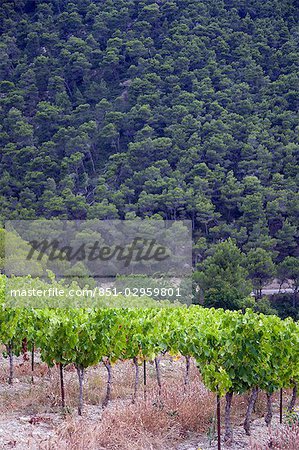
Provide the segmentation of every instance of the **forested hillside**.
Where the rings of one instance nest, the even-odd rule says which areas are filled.
[[[128,218],[158,215],[165,219],[192,219],[199,260],[206,255],[210,245],[231,237],[244,252],[258,247],[272,252],[278,262],[297,252],[299,205],[298,185],[299,127],[298,117],[299,93],[299,4],[297,0],[224,0],[157,0],[109,0],[2,0],[0,22],[2,36],[0,52],[1,96],[0,219],[50,217],[77,219],[94,218]]]

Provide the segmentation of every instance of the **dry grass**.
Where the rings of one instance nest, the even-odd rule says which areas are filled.
[[[19,358],[14,357],[14,379],[21,380],[28,383],[31,379],[32,374],[31,365],[31,361],[23,361],[23,357],[17,357]],[[9,363],[7,358],[2,357],[2,360],[0,366],[0,382],[5,384],[8,380],[9,368]],[[34,377],[41,378],[47,375],[49,371],[48,366],[44,363],[38,362],[34,364]]]
[[[273,430],[270,430],[269,435],[268,443],[266,447],[261,445],[257,443],[253,443],[251,447],[252,450],[268,450],[272,449],[279,450],[299,450],[299,428],[298,424],[294,424],[291,426],[285,425],[280,427]]]
[[[38,362],[35,366],[35,384],[30,384],[31,374],[30,362],[16,361],[15,375],[18,380],[11,388],[5,382],[0,386],[2,399],[0,407],[0,413],[5,413],[37,416],[44,415],[56,418],[55,423],[61,423],[61,427],[54,430],[54,437],[45,448],[70,449],[143,450],[147,449],[165,450],[184,440],[189,432],[199,434],[211,431],[215,418],[215,396],[207,392],[202,383],[198,369],[192,360],[190,372],[190,384],[184,394],[184,386],[185,360],[174,361],[168,356],[161,359],[162,395],[158,395],[155,366],[147,362],[147,402],[144,401],[142,367],[140,367],[140,382],[136,404],[132,404],[135,368],[131,362],[120,362],[113,367],[112,400],[104,411],[101,407],[106,391],[107,371],[103,365],[90,368],[86,371],[84,389],[84,410],[82,419],[77,417],[78,383],[77,373],[74,366],[68,366],[64,372],[67,409],[69,413],[66,419],[61,408],[59,370],[55,367],[48,369],[46,365]],[[235,426],[243,423],[249,394],[233,396],[232,419]],[[260,417],[264,415],[266,403],[264,393],[260,393],[254,417]],[[0,370],[0,377],[7,381],[7,361]],[[274,399],[274,410],[278,408],[278,393]],[[225,400],[222,398],[222,412],[224,412]],[[285,392],[285,403],[289,396],[289,392]],[[276,441],[279,442],[280,436],[275,436]],[[279,449],[283,447],[272,447]]]
[[[206,430],[214,414],[215,399],[213,395],[207,392],[201,384],[192,382],[185,394],[181,384],[170,382],[164,384],[162,393],[159,397],[155,388],[151,388],[147,393],[147,401],[140,400],[134,405],[127,401],[115,401],[104,411],[99,422],[83,419],[70,418],[57,432],[57,437],[49,443],[47,448],[54,448],[76,450],[87,449],[126,450],[147,450],[151,449],[160,450],[170,448],[171,443],[181,441],[188,431],[201,432]]]
[[[293,450],[299,450],[299,426],[294,424],[293,426],[286,426],[271,433],[270,441],[271,443],[271,448],[279,450],[286,450],[284,449]]]

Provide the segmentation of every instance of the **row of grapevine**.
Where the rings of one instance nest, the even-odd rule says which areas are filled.
[[[186,357],[186,384],[188,380],[188,372],[190,357],[195,359],[206,387],[218,395],[226,397],[226,407],[225,420],[226,430],[225,439],[232,439],[232,429],[230,417],[231,405],[233,394],[252,391],[244,424],[246,432],[250,434],[250,418],[258,389],[265,391],[267,395],[268,411],[265,421],[270,424],[272,416],[272,394],[279,389],[292,386],[299,381],[299,326],[290,319],[281,320],[277,317],[257,314],[248,309],[245,313],[202,308],[198,306],[161,308],[153,307],[140,309],[124,308],[90,309],[17,309],[6,308],[3,303],[0,313],[0,342],[5,345],[10,361],[10,371],[9,382],[13,377],[13,354],[19,355],[24,337],[26,337],[29,348],[39,348],[42,360],[50,366],[57,364],[60,368],[62,392],[64,405],[63,368],[69,364],[74,364],[77,370],[79,383],[78,412],[82,414],[83,402],[83,381],[86,368],[101,363],[107,368],[107,393],[104,405],[109,401],[111,386],[111,368],[114,362],[124,360],[133,360],[136,370],[134,398],[138,387],[139,365],[148,360],[155,361],[160,389],[159,359],[162,354],[182,355]],[[0,278],[4,290],[4,281]]]

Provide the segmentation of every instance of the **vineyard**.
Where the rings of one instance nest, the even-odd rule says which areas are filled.
[[[34,375],[34,351],[38,349],[42,360],[50,367],[55,365],[59,368],[61,392],[61,407],[66,407],[64,375],[64,369],[69,365],[75,365],[78,377],[78,415],[84,414],[84,374],[87,368],[102,363],[107,370],[106,396],[103,403],[103,407],[107,406],[111,396],[111,381],[114,364],[119,361],[132,360],[135,368],[135,381],[132,395],[134,403],[140,382],[141,372],[146,376],[146,365],[148,361],[154,361],[159,393],[164,389],[160,371],[160,358],[164,355],[183,356],[186,362],[183,388],[187,386],[189,381],[190,358],[194,358],[206,388],[217,394],[218,398],[225,396],[225,440],[231,440],[233,436],[231,420],[231,405],[233,395],[251,391],[244,423],[245,433],[250,434],[251,417],[258,390],[265,391],[267,398],[267,413],[265,419],[268,426],[272,421],[272,396],[278,389],[293,387],[293,395],[288,408],[293,409],[296,398],[296,384],[299,379],[299,326],[291,319],[282,320],[274,316],[258,315],[249,310],[243,313],[203,308],[195,305],[188,308],[175,306],[166,308],[159,305],[139,309],[135,308],[71,309],[18,309],[6,308],[3,300],[0,323],[0,340],[5,347],[9,362],[8,382],[12,385],[14,376],[14,356],[19,356],[26,341],[26,348],[32,352],[32,370]],[[1,295],[4,301],[5,278],[1,277]]]

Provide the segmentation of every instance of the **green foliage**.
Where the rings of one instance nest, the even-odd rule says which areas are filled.
[[[260,248],[250,250],[247,256],[246,264],[249,274],[249,276],[252,281],[256,295],[259,299],[261,297],[261,293],[262,289],[267,283],[273,279],[276,272],[275,266],[272,259],[271,254],[265,250]]]
[[[273,303],[268,297],[264,296],[262,298],[255,302],[254,306],[253,307],[254,311],[268,315],[277,315],[282,318],[292,317],[292,315],[287,313],[284,317],[281,317],[279,313],[280,312],[278,308],[277,309],[277,304],[273,304]]]
[[[11,218],[33,219],[37,217],[72,219],[98,218],[102,219],[123,218],[132,213],[143,218],[157,214],[164,219],[191,219],[196,240],[206,239],[207,249],[227,238],[232,238],[243,252],[259,247],[272,253],[278,262],[289,256],[297,256],[299,207],[298,194],[298,53],[294,29],[298,20],[298,10],[293,3],[274,0],[245,2],[202,2],[175,0],[170,2],[145,2],[117,0],[112,2],[80,1],[24,1],[20,3],[3,0],[1,6],[0,119],[0,220]]]
[[[244,298],[243,294],[239,292],[237,288],[226,285],[222,286],[224,287],[214,288],[209,288],[206,292],[204,298],[204,307],[210,307],[221,308],[231,310],[239,310],[251,306],[250,298]]]
[[[299,320],[299,312],[297,307],[295,306],[294,308],[294,298],[293,294],[285,293],[279,293],[271,296],[269,300],[271,305],[275,310],[277,315],[281,318],[284,319],[288,317],[290,317],[297,321]]]
[[[244,266],[245,262],[245,256],[231,239],[229,239],[215,246],[213,255],[207,257],[199,267],[201,270],[195,273],[195,279],[204,292],[204,305],[210,307],[222,307],[225,309],[241,309],[244,304],[244,299],[248,297],[252,288],[251,284],[247,279],[248,273]]]
[[[299,198],[298,189],[298,47],[294,30],[298,21],[298,9],[293,3],[274,0],[245,2],[208,0],[204,2],[174,0],[169,2],[127,1],[99,2],[88,0],[75,2],[50,0],[14,2],[3,0],[1,5],[0,88],[0,223],[7,219],[34,219],[38,217],[68,219],[115,219],[156,217],[175,220],[188,218],[192,221],[196,262],[200,263],[195,274],[195,294],[209,306],[237,309],[246,307],[252,283],[257,297],[261,296],[261,289],[276,275],[273,263],[278,264],[278,276],[293,288],[293,308],[297,303],[298,283],[297,275]],[[3,233],[0,229],[0,268],[3,267]],[[270,311],[265,302],[252,307]]]
[[[278,266],[278,277],[281,283],[286,283],[287,281],[289,287],[293,290],[293,308],[296,308],[296,304],[299,288],[299,262],[298,258],[287,256]]]
[[[0,342],[6,344],[13,342],[13,353],[19,354],[21,340],[25,337],[41,349],[41,357],[49,366],[59,363],[63,365],[74,364],[82,371],[82,378],[84,369],[103,361],[112,363],[118,360],[135,358],[140,362],[146,359],[150,360],[167,351],[174,355],[194,356],[203,380],[208,389],[223,395],[227,392],[243,393],[257,386],[270,394],[282,387],[287,387],[299,379],[298,349],[299,335],[298,324],[289,319],[283,321],[276,316],[257,314],[249,309],[245,312],[227,311],[220,309],[206,309],[198,306],[171,308],[157,308],[153,307],[140,309],[124,308],[90,309],[52,309],[46,308],[37,310],[5,308],[2,304],[0,318]],[[4,277],[0,277],[1,298],[4,299]]]

